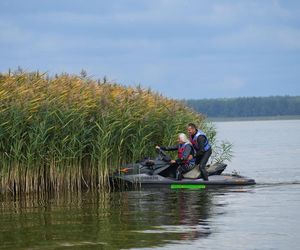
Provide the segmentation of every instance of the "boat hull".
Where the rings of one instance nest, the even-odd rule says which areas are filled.
[[[180,181],[172,178],[165,177],[158,175],[136,174],[138,175],[115,175],[113,178],[116,182],[145,187],[148,186],[158,187],[159,186],[169,186],[173,184],[188,185],[204,185],[205,187],[212,186],[210,187],[219,186],[237,186],[252,185],[256,184],[254,179],[247,178],[242,176],[225,174],[219,175],[210,176],[208,181],[201,179],[191,179],[185,178]]]

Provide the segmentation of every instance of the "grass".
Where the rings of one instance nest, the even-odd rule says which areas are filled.
[[[73,192],[80,192],[84,190],[96,190],[109,188],[109,176],[112,171],[118,170],[123,163],[135,161],[144,156],[154,156],[154,145],[168,145],[174,143],[178,133],[184,131],[188,122],[194,122],[204,129],[213,142],[216,134],[213,127],[199,114],[186,107],[183,103],[166,98],[154,92],[137,87],[124,87],[115,83],[111,83],[93,80],[83,76],[64,74],[53,77],[38,72],[28,73],[19,71],[0,74],[0,188],[2,193],[12,193],[16,195],[22,193],[60,191],[65,190]]]

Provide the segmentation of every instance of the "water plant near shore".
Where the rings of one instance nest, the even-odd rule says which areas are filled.
[[[13,73],[0,73],[0,186],[1,192],[10,192],[14,194],[36,192],[45,192],[66,190],[71,191],[80,191],[84,189],[96,190],[109,186],[109,174],[120,167],[124,163],[138,160],[142,156],[150,156],[154,154],[154,145],[167,145],[174,141],[177,134],[185,130],[187,123],[192,121],[204,128],[211,140],[215,140],[215,130],[204,118],[201,114],[194,112],[179,101],[169,99],[151,91],[136,87],[125,87],[118,84],[94,80],[85,76],[64,74],[53,77],[38,72],[28,73],[20,71]]]

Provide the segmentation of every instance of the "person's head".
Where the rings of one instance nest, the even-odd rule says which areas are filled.
[[[186,135],[187,134],[181,133],[178,135],[178,143],[180,144],[184,144],[185,143],[190,142]]]
[[[190,136],[192,136],[196,134],[197,128],[195,124],[193,123],[189,123],[187,127],[187,131]]]

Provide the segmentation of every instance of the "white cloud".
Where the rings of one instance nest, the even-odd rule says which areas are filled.
[[[24,12],[14,15],[5,13],[0,16],[0,54],[4,57],[0,64],[5,68],[9,61],[18,65],[19,61],[54,71],[80,72],[81,67],[98,76],[106,75],[120,82],[148,84],[162,90],[169,95],[181,96],[181,88],[187,86],[200,90],[203,95],[215,93],[221,95],[227,90],[234,93],[255,86],[264,75],[266,84],[273,74],[269,73],[280,70],[281,74],[279,81],[284,81],[291,72],[291,65],[295,65],[294,61],[299,62],[294,53],[284,54],[288,50],[300,50],[299,10],[290,6],[283,1],[246,1],[224,0],[220,1],[184,0],[160,0],[94,1],[80,9],[79,4],[70,6],[63,2],[56,8],[58,1],[54,1],[43,9],[39,6],[25,8]],[[275,58],[278,52],[286,59],[286,65]],[[261,60],[260,54],[266,51],[270,53]],[[295,69],[294,78],[299,76]],[[28,6],[33,3],[29,0]]]
[[[299,13],[295,10],[283,8],[278,1],[270,1],[266,2],[258,1],[221,1],[213,2],[193,0],[188,1],[176,0],[161,0],[157,1],[144,1],[135,9],[134,1],[130,1],[132,8],[119,3],[106,12],[96,13],[94,10],[90,12],[76,12],[62,11],[33,14],[30,17],[33,21],[47,25],[58,25],[58,31],[60,26],[65,27],[66,30],[78,27],[78,34],[73,30],[72,41],[67,42],[73,44],[94,46],[93,39],[105,47],[117,47],[131,48],[135,46],[144,48],[169,46],[169,42],[178,47],[181,43],[183,48],[201,47],[211,49],[244,49],[248,50],[253,48],[270,49],[298,49],[300,45],[299,38],[299,28],[289,28],[289,24],[281,24],[280,20],[294,20]],[[85,38],[81,37],[85,29],[89,30]],[[68,40],[66,34],[61,34],[61,36]],[[65,44],[61,41],[57,44]]]
[[[224,81],[220,83],[220,86],[225,89],[229,89],[236,90],[240,89],[246,86],[246,81],[242,78],[238,76],[229,76],[231,77],[226,77],[222,80]]]
[[[3,20],[0,19],[0,43],[13,43],[13,44],[25,41],[29,39],[31,35],[30,32],[27,31],[19,27],[19,25]]]
[[[274,32],[275,34],[274,38],[275,40],[278,44],[283,46],[288,49],[300,49],[300,29],[295,29],[287,27],[279,29]]]
[[[212,43],[217,47],[222,48],[235,48],[236,50],[243,49],[251,50],[252,49],[258,49],[262,51],[278,50],[283,49],[300,49],[300,29],[294,29],[289,27],[281,26],[274,27],[262,26],[251,26],[253,25],[242,28],[244,29],[237,30],[232,33],[223,34],[215,37],[212,39]]]

